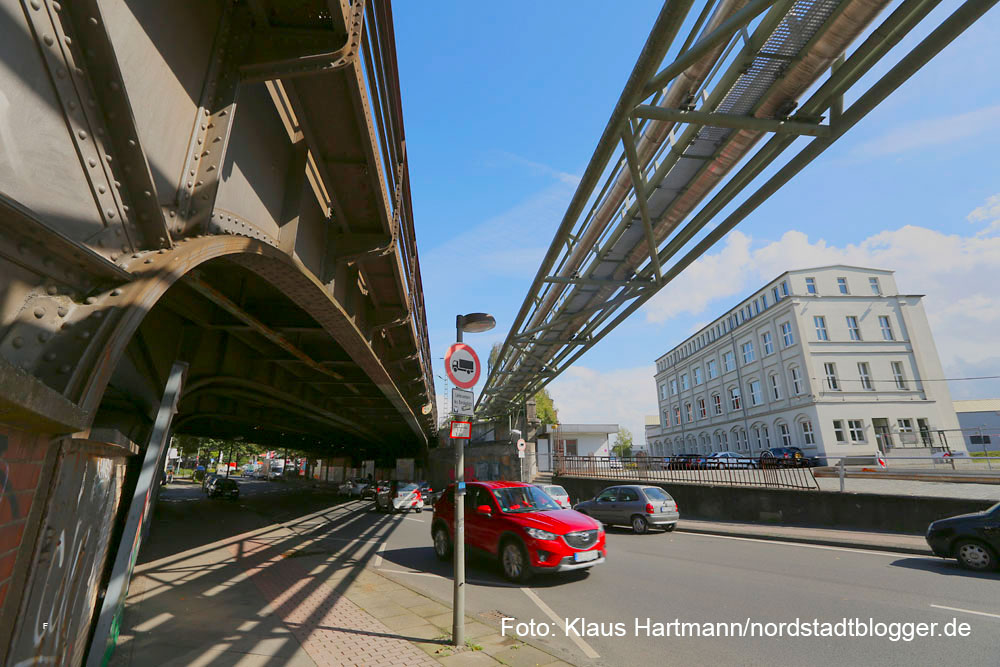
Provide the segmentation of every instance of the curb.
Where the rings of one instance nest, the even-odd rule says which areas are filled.
[[[934,556],[933,552],[928,548],[909,547],[897,545],[879,545],[826,538],[785,536],[759,532],[739,532],[714,529],[682,527],[678,524],[677,532],[711,535],[727,537],[741,537],[791,543],[797,543],[850,548],[875,551],[884,551],[905,554],[928,556]]]

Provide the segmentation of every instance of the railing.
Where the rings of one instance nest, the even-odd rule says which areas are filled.
[[[815,490],[819,488],[811,469],[808,465],[799,466],[786,465],[779,458],[761,461],[747,458],[715,460],[705,458],[637,457],[618,458],[558,455],[554,456],[553,468],[558,476],[592,477],[615,480],[660,482]]]
[[[374,129],[380,149],[381,172],[385,178],[392,218],[393,231],[403,273],[402,283],[411,311],[411,323],[429,393],[433,394],[433,377],[422,285],[412,209],[410,185],[391,4],[385,0],[369,0],[364,7],[366,16],[361,49],[366,90],[372,112]]]

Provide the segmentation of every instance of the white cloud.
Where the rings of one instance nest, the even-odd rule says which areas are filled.
[[[988,225],[973,236],[950,234],[922,227],[909,225],[875,234],[855,244],[834,246],[821,239],[813,241],[800,231],[788,231],[778,240],[758,244],[741,232],[730,233],[720,251],[701,257],[646,305],[646,317],[649,322],[663,322],[684,313],[700,316],[715,316],[784,271],[832,264],[844,264],[894,270],[898,288],[904,293],[925,295],[924,305],[947,377],[961,377],[997,374],[974,370],[997,366],[998,325],[1000,321],[1000,295],[995,291],[1000,279],[1000,196],[994,196],[967,217],[971,222]],[[960,386],[962,395],[1000,393],[1000,382],[969,388],[973,383]]]
[[[651,365],[603,372],[577,365],[569,368],[548,386],[561,423],[616,423],[629,429],[637,446],[644,443],[644,416],[657,414],[656,390],[654,380],[655,366]]]
[[[944,144],[950,144],[971,137],[991,133],[1000,119],[1000,104],[950,116],[916,121],[905,123],[880,137],[857,146],[852,153],[862,157],[881,157]]]

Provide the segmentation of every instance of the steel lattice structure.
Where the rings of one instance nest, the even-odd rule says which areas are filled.
[[[844,134],[987,11],[997,0],[969,0],[960,6],[845,109],[843,97],[939,4],[941,0],[904,0],[848,54],[848,50],[891,2],[882,0],[708,0],[670,63],[660,69],[695,1],[667,0],[662,8],[486,382],[477,407],[478,415],[490,416],[510,412],[565,370]],[[802,136],[812,140],[722,220],[719,214]],[[712,223],[716,227],[697,238]]]

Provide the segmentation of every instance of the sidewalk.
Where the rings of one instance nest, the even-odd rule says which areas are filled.
[[[682,519],[678,524],[677,530],[683,532],[771,540],[894,552],[932,556],[933,554],[923,537],[905,534],[869,532],[831,529],[769,525],[753,523],[706,521],[702,520]]]
[[[466,648],[450,646],[451,609],[377,573],[372,567],[388,527],[381,515],[373,517],[369,507],[348,503],[221,539],[137,566],[112,665],[287,665],[298,667],[345,665],[410,666],[461,665],[567,665],[554,656],[515,639],[501,637],[498,630],[478,620],[466,619]],[[159,540],[170,540],[170,522],[159,527]],[[352,523],[359,535],[338,538]]]

